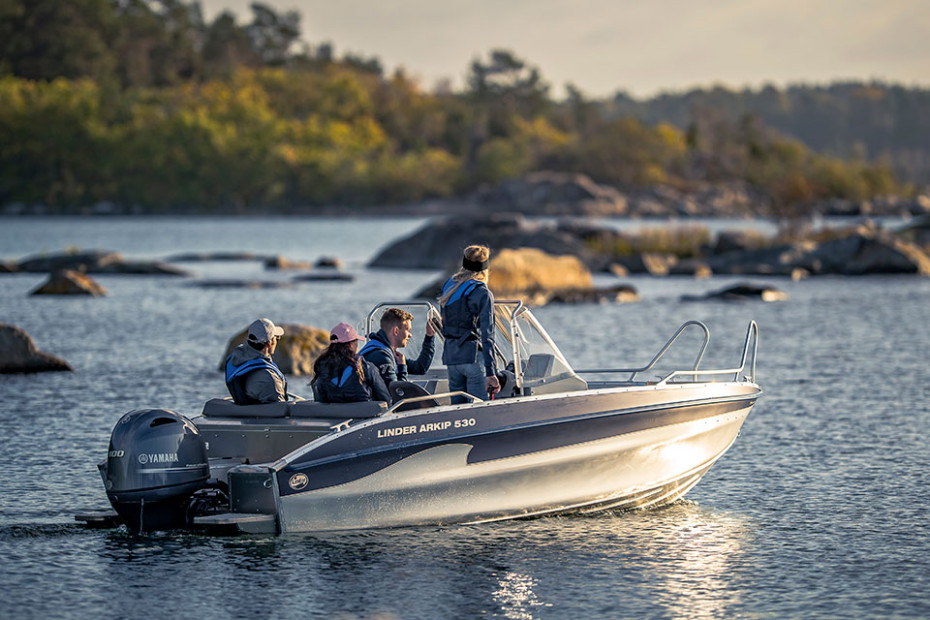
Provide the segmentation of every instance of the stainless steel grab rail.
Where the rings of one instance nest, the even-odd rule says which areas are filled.
[[[482,399],[462,391],[449,392],[405,398],[395,403],[381,415],[384,416],[395,412],[397,408],[406,403],[412,403],[441,398],[445,397],[462,396],[470,399],[470,403],[479,402],[484,402]]]
[[[745,371],[749,362],[749,381],[755,382],[757,352],[758,344],[758,325],[753,319],[749,324],[745,338],[739,367],[727,369],[698,370],[710,338],[709,331],[705,324],[699,321],[689,321],[683,324],[656,355],[649,364],[641,368],[631,369],[616,369],[604,368],[575,370],[577,374],[624,373],[631,373],[628,381],[633,382],[637,374],[647,371],[653,368],[686,328],[692,325],[700,327],[704,333],[704,339],[700,350],[693,366],[690,370],[676,370],[671,372],[656,383],[662,385],[669,383],[674,377],[690,376],[693,381],[697,381],[698,376],[710,376],[734,374],[734,381],[738,381],[741,373]]]
[[[690,372],[696,375],[704,373],[697,372],[709,342],[710,338],[710,333],[708,328],[702,321],[690,320],[681,325],[675,333],[666,343],[654,357],[650,363],[643,367],[630,369],[619,369],[603,368],[574,370],[578,374],[623,373],[631,373],[629,381],[634,381],[637,374],[648,371],[653,368],[656,364],[671,347],[681,334],[690,326],[695,326],[700,328],[703,332],[704,336],[702,344],[691,371],[675,371],[683,373]]]
[[[758,324],[752,319],[748,327],[741,357],[740,366],[736,368],[698,371],[674,371],[670,373],[658,382],[657,385],[663,385],[669,383],[674,377],[686,375],[692,375],[692,381],[696,381],[698,375],[719,375],[734,374],[733,381],[740,381],[740,375],[746,368],[750,353],[750,345],[752,355],[750,368],[749,381],[755,384],[755,379],[756,357],[758,345]]]

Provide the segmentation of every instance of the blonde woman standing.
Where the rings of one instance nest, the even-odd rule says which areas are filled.
[[[444,283],[439,300],[443,322],[444,349],[442,359],[448,370],[449,386],[450,391],[463,391],[482,399],[500,390],[494,355],[494,298],[487,285],[490,250],[485,246],[473,245],[465,248],[461,269]],[[456,402],[464,402],[464,398],[457,398]]]

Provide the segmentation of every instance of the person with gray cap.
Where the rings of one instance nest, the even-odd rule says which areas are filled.
[[[238,345],[228,356],[225,366],[227,387],[235,403],[242,405],[287,401],[287,386],[285,377],[273,360],[272,356],[275,351],[278,340],[284,333],[283,329],[265,317],[252,322],[248,330],[246,343]]]

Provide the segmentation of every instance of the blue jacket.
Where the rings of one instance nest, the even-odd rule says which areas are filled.
[[[358,353],[377,367],[384,382],[388,386],[394,381],[407,379],[408,372],[415,375],[424,375],[430,367],[435,351],[434,336],[425,336],[423,342],[420,354],[416,360],[407,360],[405,364],[398,364],[394,355],[387,336],[382,329],[368,335],[368,341]]]
[[[477,280],[465,280],[455,291],[441,309],[443,325],[444,346],[442,360],[445,365],[476,363],[483,360],[487,377],[497,374],[494,353],[494,296],[485,284]],[[458,284],[451,278],[443,285],[441,297]]]
[[[343,403],[376,400],[391,403],[390,394],[375,366],[363,358],[359,358],[364,370],[365,378],[364,383],[360,378],[355,365],[346,364],[343,360],[331,359],[328,363],[324,362],[311,383],[315,400],[326,403]]]
[[[226,360],[225,369],[226,385],[235,403],[242,405],[287,401],[287,386],[285,377],[273,360],[247,345],[243,344],[236,347]]]

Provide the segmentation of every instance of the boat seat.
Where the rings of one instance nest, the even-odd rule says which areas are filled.
[[[389,387],[393,404],[407,398],[426,396],[432,395],[428,390],[414,383],[407,381],[392,381]],[[397,412],[410,410],[421,409],[439,406],[439,402],[435,399],[429,399],[421,401],[407,403],[398,408]]]
[[[301,401],[290,404],[290,415],[294,418],[317,418],[338,419],[361,418],[373,418],[378,417],[387,410],[388,404],[381,401],[366,401],[350,403],[322,403],[314,401]]]
[[[215,398],[207,401],[204,405],[202,414],[206,417],[249,418],[282,418],[287,416],[289,410],[290,402],[280,402],[246,405],[238,405],[230,398]]]

